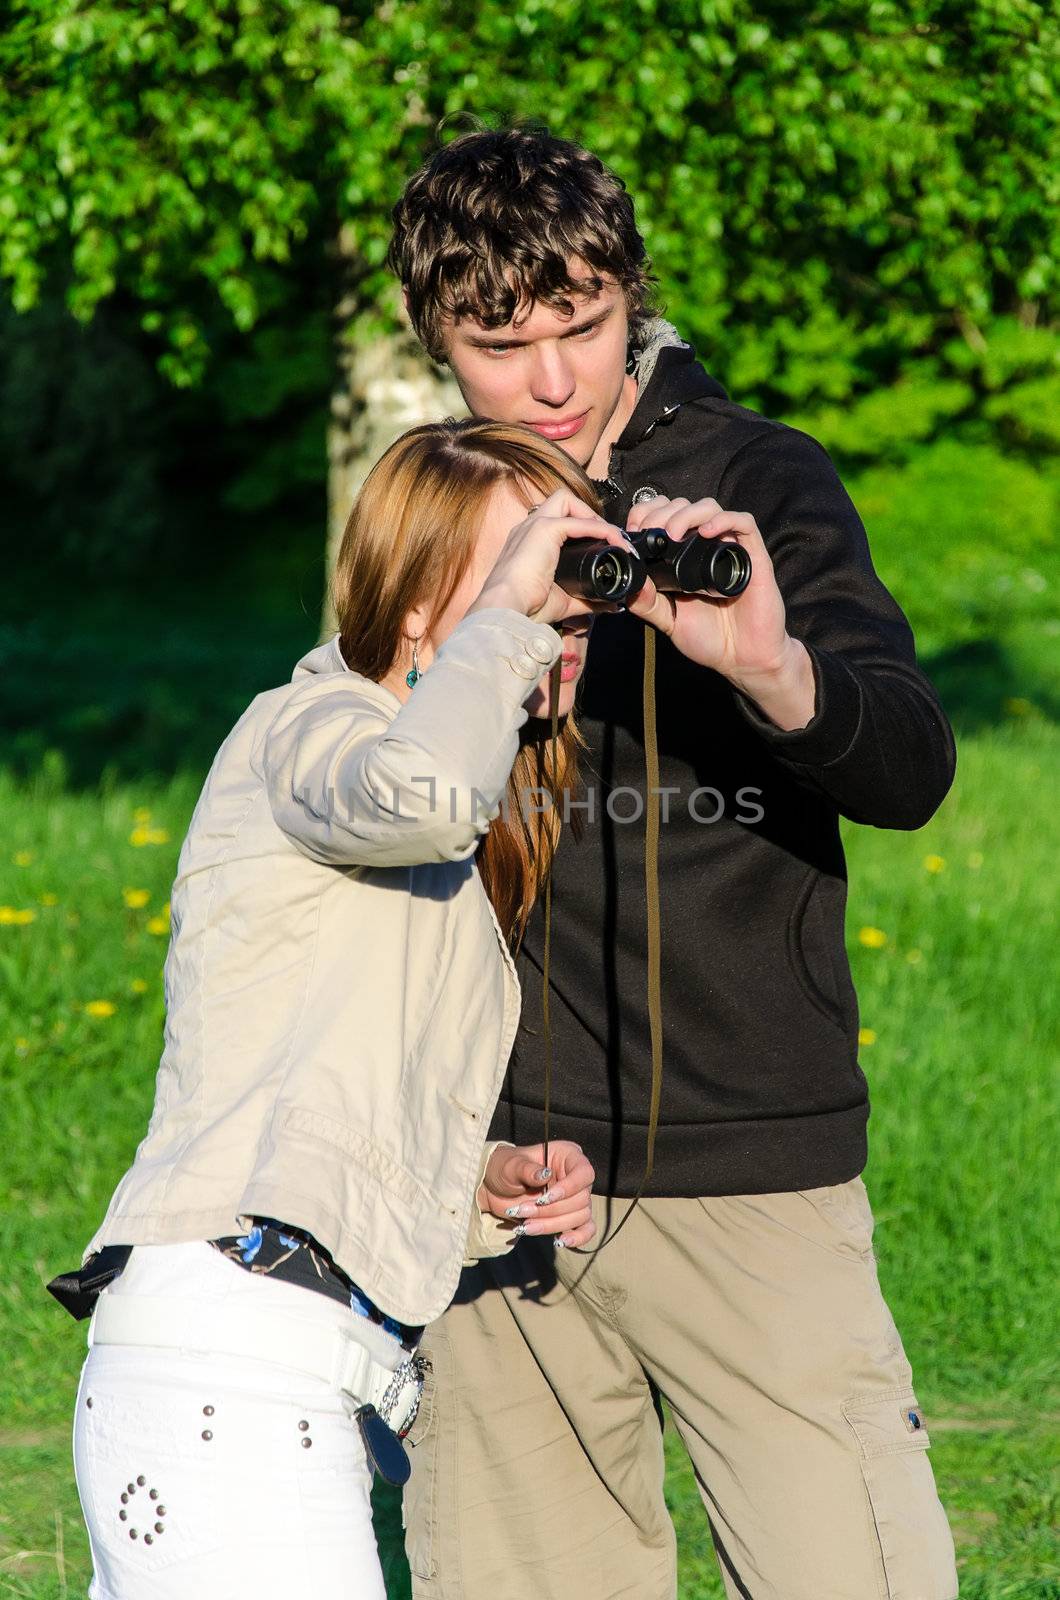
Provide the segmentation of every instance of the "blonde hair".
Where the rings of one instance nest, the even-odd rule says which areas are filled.
[[[473,419],[451,420],[410,429],[389,448],[372,469],[349,515],[337,561],[332,588],[343,656],[349,668],[377,682],[403,657],[405,619],[416,606],[430,606],[427,633],[447,608],[473,560],[479,528],[495,487],[507,482],[531,504],[564,486],[598,511],[599,500],[584,472],[561,449],[520,425]],[[572,713],[562,723],[554,764],[546,723],[529,720],[508,782],[507,801],[476,852],[480,876],[506,938],[517,947],[557,848],[562,824],[560,798],[578,788],[577,755],[586,745]],[[528,816],[524,797],[543,790],[549,797]]]

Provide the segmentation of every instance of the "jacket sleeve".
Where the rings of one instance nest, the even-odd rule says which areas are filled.
[[[849,819],[883,828],[916,829],[928,821],[947,794],[955,772],[956,754],[952,730],[933,688],[918,667],[912,632],[906,617],[875,572],[864,527],[825,450],[805,434],[784,427],[760,434],[737,453],[724,472],[717,497],[725,508],[754,514],[772,560],[786,610],[788,633],[805,645],[812,663],[816,687],[815,713],[805,728],[787,731],[779,729],[742,692],[734,691],[740,709],[778,761],[801,782],[823,794]]]
[[[405,866],[470,858],[499,809],[518,748],[518,732],[528,718],[523,703],[563,649],[557,630],[505,608],[483,609],[463,619],[444,642],[407,702],[391,717],[351,673],[314,681],[290,698],[265,734],[261,759],[269,803],[278,826],[307,856],[332,865]]]
[[[477,1200],[473,1202],[470,1222],[465,1247],[464,1266],[474,1266],[480,1259],[509,1254],[517,1242],[514,1226],[478,1209]],[[483,1181],[490,1156],[497,1147],[507,1141],[492,1141],[485,1146],[475,1189],[476,1196]]]

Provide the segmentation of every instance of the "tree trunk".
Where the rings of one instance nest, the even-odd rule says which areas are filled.
[[[328,439],[328,513],[327,558],[328,587],[323,608],[321,638],[335,632],[335,617],[330,591],[330,578],[352,504],[371,466],[399,435],[415,425],[467,414],[458,389],[448,372],[431,363],[411,333],[400,332],[360,345],[347,341],[340,345],[337,384],[332,400]]]

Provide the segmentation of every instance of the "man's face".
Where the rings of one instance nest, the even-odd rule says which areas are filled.
[[[574,314],[570,317],[542,302],[521,310],[505,327],[489,329],[471,317],[448,323],[448,359],[465,402],[473,415],[492,420],[525,424],[555,442],[594,477],[606,477],[609,448],[632,411],[636,393],[635,381],[626,375],[628,324],[624,297],[617,285],[607,283],[600,291],[577,298]]]

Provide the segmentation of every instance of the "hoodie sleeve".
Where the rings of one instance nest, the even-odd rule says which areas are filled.
[[[392,717],[359,688],[358,676],[336,673],[293,694],[266,732],[261,760],[269,802],[277,825],[307,856],[329,865],[403,866],[468,859],[498,812],[518,748],[518,733],[528,716],[523,703],[562,651],[557,630],[505,608],[490,608],[464,618],[445,641],[408,700]]]
[[[728,464],[719,485],[718,500],[725,508],[753,513],[771,557],[786,609],[788,633],[805,645],[812,663],[816,687],[815,714],[805,728],[788,731],[776,727],[742,692],[734,691],[738,706],[775,757],[801,782],[825,795],[849,819],[883,828],[916,829],[928,821],[946,796],[954,776],[956,756],[952,729],[933,689],[917,665],[913,635],[906,617],[875,572],[864,527],[825,450],[808,436],[788,428],[770,429],[743,446]]]

